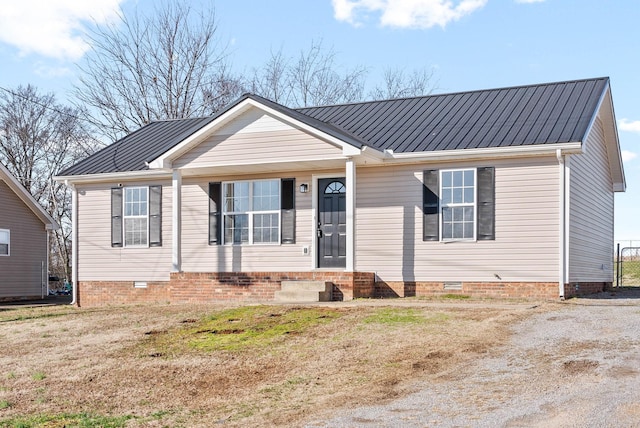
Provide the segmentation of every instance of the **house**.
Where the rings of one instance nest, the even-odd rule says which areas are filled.
[[[560,298],[606,289],[613,281],[614,192],[624,191],[626,186],[608,77],[582,80],[310,108],[291,109],[249,93],[213,117],[152,122],[62,172],[56,178],[73,186],[74,222],[74,281],[79,305],[92,305],[143,302],[200,302],[224,300],[271,300],[284,281],[318,280],[333,283],[333,300],[361,297],[410,296],[449,293],[510,297]]]
[[[48,274],[49,232],[59,228],[58,224],[38,203],[33,197],[12,175],[5,166],[0,164],[0,301],[35,299],[39,299],[47,295]]]

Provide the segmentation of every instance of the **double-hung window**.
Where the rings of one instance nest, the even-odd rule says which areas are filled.
[[[124,190],[124,246],[148,246],[148,187],[127,187]]]
[[[441,185],[440,193],[441,197],[440,210],[441,208],[441,232],[442,240],[475,240],[476,182],[476,169],[465,169],[463,170],[444,170],[440,171],[441,177],[440,181]]]
[[[495,167],[480,167],[478,168],[430,170],[423,171],[423,241],[472,241],[495,240]]]
[[[10,254],[10,231],[6,229],[0,229],[0,256],[9,256]]]
[[[111,241],[112,247],[153,247],[162,245],[162,185],[144,186],[120,187],[111,189]]]
[[[223,210],[224,244],[250,244],[279,243],[280,235],[280,180],[259,180],[255,181],[223,182]]]

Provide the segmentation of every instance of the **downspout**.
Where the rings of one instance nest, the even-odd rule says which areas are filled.
[[[50,233],[51,233],[49,229],[45,228],[46,230],[46,254],[45,261],[44,276],[43,280],[45,281],[46,286],[46,295],[44,291],[45,287],[41,287],[41,294],[43,294],[41,298],[49,295],[49,268],[50,246]]]
[[[77,265],[77,253],[78,241],[77,236],[78,214],[78,204],[77,189],[74,185],[70,185],[72,189],[72,231],[71,235],[72,243],[72,297],[71,305],[77,305],[78,282],[77,273],[78,270]],[[69,185],[67,181],[66,185]]]
[[[556,152],[559,168],[559,233],[558,237],[559,247],[558,262],[559,264],[558,275],[559,298],[564,301],[565,297],[565,292],[564,288],[565,282],[566,264],[566,260],[565,256],[566,252],[566,194],[567,194],[565,185],[566,177],[565,159],[561,149],[556,150]]]

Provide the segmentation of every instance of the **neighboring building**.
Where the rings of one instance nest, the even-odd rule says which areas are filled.
[[[57,229],[58,225],[23,186],[16,180],[4,166],[0,163],[0,301],[12,300],[37,299],[44,297],[47,292],[49,243],[48,236],[49,231]]]
[[[224,300],[270,300],[285,280],[317,279],[334,283],[334,299],[375,296],[405,296],[451,293],[493,296],[557,298],[601,290],[613,283],[613,251],[614,194],[626,187],[608,77],[564,82],[293,110],[249,93],[214,117],[153,122],[60,173],[58,178],[74,186],[74,272],[79,304],[92,305],[150,301],[193,302]]]

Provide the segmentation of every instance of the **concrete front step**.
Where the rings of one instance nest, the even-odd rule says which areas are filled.
[[[332,297],[332,283],[323,281],[281,281],[281,291],[276,291],[274,296],[275,301],[286,302],[308,302],[331,301]]]

